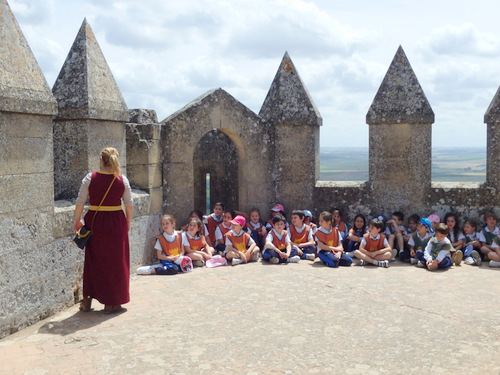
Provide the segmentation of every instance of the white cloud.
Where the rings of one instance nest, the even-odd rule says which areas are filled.
[[[496,36],[492,34],[483,32],[479,32],[473,24],[467,23],[460,26],[449,25],[436,30],[429,36],[429,47],[432,52],[438,55],[448,55],[452,56],[463,55],[471,55],[491,57],[496,57],[500,56],[500,42]]]

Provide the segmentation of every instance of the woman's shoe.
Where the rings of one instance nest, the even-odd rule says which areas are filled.
[[[89,312],[93,309],[91,308],[92,298],[88,297],[84,297],[80,303],[80,305],[79,310],[83,312]]]
[[[105,305],[105,307],[103,311],[104,314],[111,314],[119,312],[123,310],[122,306],[120,305]]]

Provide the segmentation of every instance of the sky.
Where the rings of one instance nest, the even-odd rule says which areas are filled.
[[[160,121],[211,89],[220,87],[258,114],[285,52],[289,54],[323,119],[320,135],[320,147],[367,147],[369,130],[365,120],[367,112],[398,48],[402,46],[435,114],[432,147],[486,147],[486,128],[483,117],[500,84],[500,3],[496,0],[406,0],[181,0],[7,0],[50,86],[54,83],[85,17],[94,33],[129,108],[155,109]]]

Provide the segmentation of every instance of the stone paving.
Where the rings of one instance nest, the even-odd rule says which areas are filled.
[[[100,313],[103,306],[94,302],[95,312],[83,313],[75,306],[28,328],[0,340],[0,374],[316,374],[500,374],[500,269],[464,265],[433,273],[420,268],[397,262],[387,269],[370,266],[332,269],[325,267],[317,260],[285,265],[252,264],[195,270],[191,273],[174,276],[132,276],[130,301],[125,312],[112,316]]]

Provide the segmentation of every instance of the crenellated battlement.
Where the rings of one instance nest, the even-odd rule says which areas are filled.
[[[212,89],[160,122],[153,109],[128,109],[89,23],[84,20],[51,91],[6,0],[0,0],[0,150],[0,338],[75,303],[81,296],[81,278],[83,270],[83,252],[72,243],[72,227],[74,204],[82,178],[99,166],[99,151],[107,145],[119,149],[122,167],[133,185],[135,213],[130,236],[132,266],[152,261],[154,237],[159,233],[159,215],[165,212],[173,214],[180,225],[184,224],[190,210],[205,209],[208,180],[211,202],[224,201],[234,209],[245,211],[257,206],[265,218],[273,204],[280,201],[288,209],[311,209],[315,215],[334,206],[340,208],[349,221],[358,212],[372,216],[397,210],[424,215],[454,211],[463,217],[480,217],[487,208],[499,211],[496,203],[500,197],[500,93],[495,95],[483,119],[487,124],[487,182],[479,186],[433,184],[431,180],[431,141],[434,113],[402,48],[398,50],[366,116],[369,132],[370,161],[369,181],[349,183],[319,181],[319,144],[321,115],[289,55],[285,54],[258,115],[222,88]],[[342,145],[342,139],[331,139],[331,146]]]

